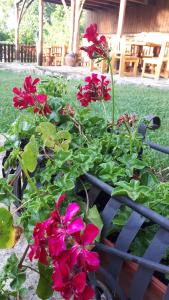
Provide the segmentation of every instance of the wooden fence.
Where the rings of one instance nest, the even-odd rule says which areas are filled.
[[[19,61],[23,63],[31,63],[36,62],[36,46],[28,45],[20,45],[19,54]],[[16,61],[15,45],[13,44],[0,43],[0,62],[12,62]]]

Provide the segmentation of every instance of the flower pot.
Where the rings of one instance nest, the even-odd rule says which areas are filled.
[[[68,53],[65,57],[65,62],[67,66],[72,66],[72,67],[76,65],[76,55],[72,52]]]
[[[133,262],[127,261],[123,263],[123,265],[122,270],[121,270],[119,278],[119,285],[125,293],[126,297],[128,296],[129,290],[134,276],[138,268],[138,264]],[[154,276],[153,275],[151,282],[146,291],[144,298],[144,300],[162,300],[166,292],[167,286]],[[106,270],[110,262],[113,258],[112,255],[101,251],[99,251],[101,263],[101,266]],[[110,247],[114,247],[114,245],[110,240],[106,239],[104,239],[104,243],[108,246]]]

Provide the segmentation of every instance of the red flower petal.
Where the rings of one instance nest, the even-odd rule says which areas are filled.
[[[13,88],[13,93],[18,94],[16,95],[20,95],[21,91],[21,90],[16,87]]]
[[[92,243],[93,243],[93,242],[99,233],[99,229],[96,225],[92,224],[87,224],[85,229],[83,233],[81,239],[82,237],[83,245],[88,245]]]
[[[70,204],[69,204],[66,210],[66,212],[64,218],[64,222],[67,222],[71,220],[77,213],[80,209],[80,206],[76,203],[75,202]]]
[[[66,196],[66,194],[62,194],[58,199],[58,200],[55,207],[57,210],[59,209],[60,205],[64,200]]]
[[[49,251],[51,258],[56,258],[60,253],[66,249],[65,243],[64,242],[64,238],[63,240],[59,239],[57,238],[59,237],[52,236],[48,238],[48,243]]]
[[[32,84],[35,85],[40,82],[40,78],[35,78]]]
[[[87,262],[88,267],[88,271],[97,271],[99,267],[100,261],[99,262],[99,257],[98,253],[86,250],[84,250],[85,261]]]
[[[90,300],[94,298],[95,293],[93,288],[89,286],[87,286],[84,291],[83,294],[83,300]]]
[[[86,276],[85,272],[81,272],[79,273],[73,277],[72,283],[74,287],[78,293],[82,293],[84,291],[86,284]]]
[[[77,218],[70,223],[67,227],[67,234],[72,234],[82,230],[84,228],[84,224],[82,219],[83,218],[79,217]]]
[[[91,24],[86,30],[86,32],[83,36],[85,39],[86,37],[89,42],[91,42],[89,41],[96,42],[97,40],[97,35],[98,37],[97,28],[97,24]]]
[[[47,256],[47,252],[44,246],[41,246],[41,249],[39,259],[40,262],[45,265],[48,265]]]
[[[44,104],[42,103],[46,102],[47,98],[47,95],[43,94],[39,94],[41,95],[37,95],[36,98],[36,99],[38,102]]]

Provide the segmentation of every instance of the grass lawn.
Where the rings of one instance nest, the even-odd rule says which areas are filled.
[[[169,109],[168,107],[169,91],[148,87],[129,85],[117,85],[115,88],[115,92],[116,102],[118,109],[116,113],[117,116],[126,112],[130,113],[135,112],[140,118],[147,115],[151,113],[160,117],[162,121],[162,125],[160,129],[153,133],[151,133],[151,139],[154,141],[164,145],[169,146]],[[0,108],[0,132],[5,132],[9,128],[10,124],[14,121],[18,114],[18,110],[14,109],[12,105],[12,89],[14,86],[21,87],[24,78],[27,73],[15,73],[7,71],[0,71],[0,99],[1,103]],[[67,96],[68,101],[73,102],[75,101],[75,95],[79,82],[74,82],[70,81],[68,85],[69,89]],[[169,159],[163,154],[158,155],[152,150],[152,159],[156,160],[156,164],[159,166],[168,165]],[[111,109],[111,103],[106,103],[106,109],[110,115]],[[97,106],[96,110],[97,109],[101,110]]]

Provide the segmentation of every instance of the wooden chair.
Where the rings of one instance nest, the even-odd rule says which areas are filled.
[[[111,65],[112,63],[112,68],[114,73],[119,73],[119,75],[120,77],[125,76],[137,76],[137,72],[139,63],[139,60],[138,53],[136,53],[136,48],[132,48],[130,43],[126,42],[126,40],[125,38],[121,38],[117,44],[116,42],[116,47],[117,48],[113,49],[112,60]]]
[[[136,77],[137,75],[139,62],[139,58],[138,57],[130,56],[123,54],[118,54],[120,55],[114,54],[112,56],[112,62],[111,62],[113,70],[113,73],[119,73],[120,78],[121,77],[126,76],[132,76]]]
[[[53,45],[51,48],[52,64],[55,66],[59,66],[64,65],[65,56],[67,52],[67,46],[65,45]]]
[[[161,75],[161,77],[168,78],[169,76],[169,42],[164,42],[161,47],[161,49],[158,57],[144,58],[143,59],[142,77],[149,77],[157,79],[159,79]]]
[[[52,61],[53,59],[51,53],[51,47],[47,46],[44,46],[43,53],[43,65],[47,66],[51,66],[52,65]]]

